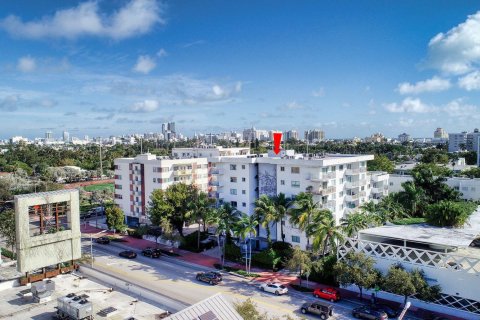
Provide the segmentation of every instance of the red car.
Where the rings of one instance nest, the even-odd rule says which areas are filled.
[[[338,291],[332,288],[328,288],[318,289],[319,288],[315,289],[313,293],[314,297],[329,300],[332,302],[336,302],[336,301],[340,300],[340,295]]]

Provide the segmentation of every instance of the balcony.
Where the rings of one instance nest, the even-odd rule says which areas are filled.
[[[356,188],[363,186],[367,184],[367,181],[364,179],[360,179],[362,180],[350,181],[346,181],[345,186],[346,184],[347,189]]]
[[[352,169],[346,169],[345,174],[351,176],[355,175],[359,175],[361,171],[360,172],[360,168],[354,168]]]
[[[331,211],[336,211],[336,201],[334,200],[331,200],[327,201],[321,204],[321,206],[323,209],[327,209]]]
[[[218,192],[217,195],[218,200],[219,199],[223,199],[225,197],[225,193],[223,192]]]
[[[209,181],[209,184],[207,185],[215,187],[221,186],[220,185],[218,181]]]
[[[360,197],[366,197],[366,191],[360,191],[359,194]]]
[[[345,197],[345,200],[348,201],[355,201],[359,199],[359,195],[358,193],[356,194],[349,194],[351,195],[347,194]]]
[[[331,186],[326,188],[314,189],[312,192],[313,194],[318,195],[324,196],[330,194],[332,194],[336,192],[336,188],[335,186]]]
[[[337,178],[336,177],[336,172],[326,172],[328,173],[323,173],[320,175],[313,175],[307,178],[307,180],[310,180],[311,182],[318,183],[325,182],[329,180]]]
[[[224,173],[224,171],[220,169],[215,169],[217,168],[213,169],[209,172],[213,175],[223,175]]]
[[[181,176],[190,175],[192,174],[192,170],[191,169],[188,169],[184,170],[178,170],[174,171],[174,175],[177,176]]]

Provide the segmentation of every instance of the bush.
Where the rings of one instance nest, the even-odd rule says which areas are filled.
[[[142,227],[135,228],[131,228],[127,229],[127,231],[128,235],[138,239],[143,239],[143,237],[146,233],[147,235],[148,228],[144,226],[140,226]]]
[[[228,266],[224,266],[223,269],[221,264],[214,264],[214,267],[217,269],[222,270],[226,270],[224,271],[235,273],[242,276],[249,277],[260,277],[260,275],[255,273],[253,273],[247,274],[247,272],[241,269],[236,268]]]
[[[225,258],[228,260],[233,261],[237,261],[241,260],[242,256],[241,251],[239,247],[233,244],[225,244]]]
[[[1,248],[1,255],[3,255],[3,256],[11,259],[12,260],[16,260],[16,254],[9,250],[4,248]]]
[[[276,251],[285,251],[292,250],[293,248],[291,244],[287,242],[275,241],[277,242],[273,242],[271,247]]]
[[[253,255],[252,258],[252,265],[263,268],[270,269],[274,271],[276,270],[277,266],[279,266],[281,259],[281,258],[276,251],[272,248],[266,250],[259,253]]]
[[[333,271],[333,268],[337,261],[336,255],[328,255],[317,260],[313,262],[313,267],[309,276],[308,280],[315,282],[338,287],[338,284],[335,278],[335,275]],[[307,279],[303,274],[302,279]]]
[[[213,245],[205,246],[200,243],[200,248],[198,248],[198,231],[197,231],[185,236],[181,241],[180,247],[178,248],[194,252],[201,252],[205,249],[209,249]],[[200,235],[200,241],[204,240],[208,238],[208,233],[206,232],[201,232]]]
[[[445,227],[462,227],[468,220],[470,215],[474,212],[477,207],[477,204],[473,202],[461,202],[443,200],[433,204],[428,205],[426,209],[425,217],[428,223],[436,226]]]
[[[426,219],[425,218],[417,217],[412,217],[410,218],[404,218],[393,221],[394,224],[399,225],[408,225],[425,223],[426,221]]]

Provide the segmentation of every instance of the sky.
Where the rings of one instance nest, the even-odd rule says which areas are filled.
[[[182,0],[26,1],[19,0],[1,3],[0,13],[0,139],[13,136],[40,137],[49,129],[58,139],[65,129],[72,136],[104,136],[161,131],[161,123],[174,120],[178,131],[188,135],[201,132],[239,131],[252,126],[260,129],[289,130],[324,129],[327,138],[366,137],[378,131],[392,138],[405,131],[415,137],[432,137],[435,129],[440,126],[448,132],[471,131],[480,125],[480,2],[463,0],[403,1],[312,1],[252,1]]]

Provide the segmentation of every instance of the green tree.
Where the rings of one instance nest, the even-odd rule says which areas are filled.
[[[449,158],[447,153],[445,151],[431,148],[432,149],[427,149],[423,151],[423,156],[422,154],[421,162],[425,163],[442,164],[446,164],[449,162]]]
[[[324,256],[328,248],[332,249],[337,247],[337,242],[343,240],[343,235],[341,230],[341,226],[337,225],[335,219],[332,214],[329,210],[320,210],[313,215],[312,223],[307,227],[307,235],[311,235],[313,238],[313,248],[315,251],[322,250],[322,256]]]
[[[192,185],[188,185],[184,183],[178,183],[170,186],[165,190],[158,189],[153,191],[151,194],[149,204],[149,211],[148,211],[151,222],[155,225],[159,225],[163,217],[166,217],[183,238],[183,227],[186,222],[190,222],[194,218],[191,210],[192,204],[198,197],[198,191],[196,187]]]
[[[285,242],[285,238],[283,221],[291,209],[293,202],[291,198],[287,198],[284,193],[279,193],[278,195],[273,197],[273,201],[276,209],[275,219],[275,223],[280,224],[280,233],[282,241],[283,242]]]
[[[252,241],[252,236],[256,236],[257,232],[257,227],[259,224],[256,215],[250,215],[243,213],[235,226],[235,234],[243,239],[249,239],[248,244],[249,249],[247,253],[249,256],[245,263],[250,262],[246,266],[246,270],[249,275],[251,267],[251,263],[252,247],[251,249]]]
[[[112,206],[108,208],[107,208],[105,213],[106,215],[106,222],[109,229],[115,229],[115,230],[123,232],[126,228],[125,221],[125,216],[122,210],[117,206]]]
[[[358,233],[358,231],[368,228],[370,223],[370,215],[363,212],[354,212],[340,219],[340,224],[344,233],[348,237],[356,236]],[[372,201],[365,204],[370,203],[374,205]]]
[[[367,167],[368,171],[384,171],[390,173],[392,173],[395,167],[394,163],[388,159],[388,157],[379,154],[375,154],[374,159],[367,162]]]
[[[277,209],[273,201],[269,196],[265,195],[261,195],[255,202],[255,207],[254,211],[260,224],[266,229],[267,241],[270,248],[271,246],[271,235],[270,224],[277,219]]]
[[[299,273],[300,279],[300,287],[302,284],[302,275],[311,273],[312,261],[310,256],[306,251],[301,250],[299,246],[295,246],[292,254],[291,258],[286,261],[285,267],[289,270]]]
[[[310,230],[310,226],[312,222],[313,217],[318,214],[320,210],[318,202],[314,202],[312,194],[303,192],[301,192],[295,197],[294,203],[290,212],[290,223],[297,226],[302,231],[306,232],[307,240],[307,247],[311,246],[310,245],[310,234],[308,234],[308,230]]]
[[[237,223],[242,215],[242,213],[234,207],[228,203],[224,203],[218,210],[217,225],[221,232],[221,233],[225,233],[226,237],[226,244],[232,244],[231,237]]]
[[[390,266],[390,268],[386,276],[384,277],[382,286],[384,290],[392,293],[404,296],[404,304],[406,304],[409,296],[411,296],[417,293],[417,290],[413,282],[411,274],[404,270],[401,266],[397,265]]]
[[[462,171],[461,174],[463,176],[465,176],[471,178],[480,178],[480,168],[476,167],[474,168],[470,168]]]
[[[440,297],[441,289],[440,285],[429,286],[425,278],[425,274],[423,270],[417,268],[411,271],[410,274],[412,283],[415,287],[417,292],[416,297],[422,300],[432,302],[430,301],[434,301]]]
[[[428,205],[426,209],[425,217],[428,223],[432,225],[444,227],[446,226],[451,227],[463,227],[468,220],[470,216],[477,208],[477,204],[473,202],[457,202],[445,200],[444,200]]]
[[[424,189],[415,184],[414,181],[409,181],[402,183],[403,191],[399,193],[399,200],[405,209],[409,211],[411,216],[421,216],[423,211],[423,206],[427,200],[426,195]]]
[[[343,286],[355,285],[359,288],[360,294],[360,298],[363,299],[363,289],[368,289],[373,288],[375,284],[379,282],[378,272],[374,267],[375,261],[371,258],[362,253],[349,252],[342,260],[338,261],[334,267],[334,271],[337,275],[337,281]]]
[[[0,213],[0,237],[4,238],[6,243],[10,247],[12,251],[16,243],[16,237],[15,216],[15,212],[11,209],[7,209]]]

